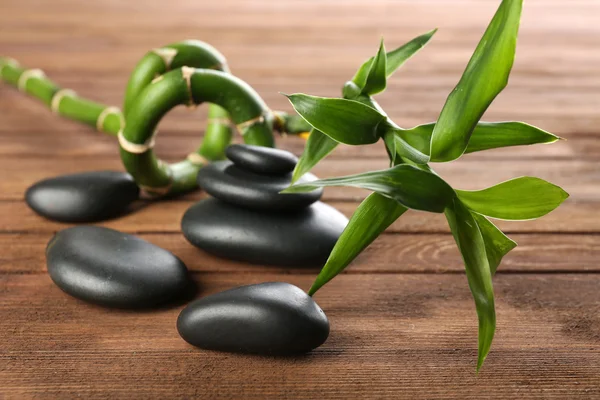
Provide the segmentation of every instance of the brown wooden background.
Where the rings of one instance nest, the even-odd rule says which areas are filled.
[[[301,358],[265,358],[200,351],[184,343],[174,326],[180,308],[140,313],[106,310],[71,299],[52,284],[45,271],[44,248],[53,233],[67,226],[38,218],[23,202],[24,189],[41,178],[77,171],[121,168],[115,142],[74,123],[54,117],[44,106],[0,84],[0,393],[0,398],[194,398],[488,398],[600,398],[600,167],[600,3],[596,0],[526,0],[515,68],[510,84],[486,115],[487,120],[523,119],[569,139],[555,145],[480,153],[437,169],[453,184],[462,188],[479,188],[521,175],[536,175],[563,186],[572,196],[561,208],[539,221],[499,224],[521,245],[507,257],[496,277],[498,328],[492,351],[480,375],[475,375],[477,319],[458,253],[442,216],[415,212],[406,214],[347,270],[315,296],[330,318],[332,331],[326,345]],[[274,109],[291,109],[279,92],[335,95],[364,59],[374,53],[382,34],[390,48],[434,27],[441,28],[432,44],[394,76],[380,102],[396,122],[407,127],[435,119],[499,2],[495,0],[345,1],[193,0],[144,1],[4,0],[0,1],[0,54],[15,57],[28,66],[41,68],[62,85],[109,104],[119,104],[130,69],[148,49],[190,37],[212,43],[226,55],[235,74],[250,82]],[[152,204],[131,215],[103,224],[138,235],[179,255],[194,273],[204,295],[244,284],[283,279],[307,290],[317,271],[254,266],[217,259],[191,247],[181,236],[178,225],[182,214],[201,194]],[[158,151],[169,159],[178,159],[195,146],[204,125],[204,111],[175,110],[162,124]],[[315,169],[323,177],[357,172],[385,165],[385,155],[380,146],[364,148],[342,148]],[[324,199],[349,215],[366,193],[349,189],[327,189]],[[303,142],[289,138],[279,145],[300,154]]]

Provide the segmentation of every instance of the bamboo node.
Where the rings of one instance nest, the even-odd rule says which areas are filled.
[[[26,92],[26,86],[29,79],[34,78],[44,78],[45,76],[44,72],[40,69],[28,69],[30,70],[25,70],[19,77],[17,86],[20,92]]]
[[[200,154],[194,152],[189,154],[188,153],[187,160],[194,165],[199,165],[201,166],[209,164],[209,160]]]
[[[188,106],[190,107],[194,105],[194,101],[193,96],[191,85],[191,78],[195,71],[195,70],[196,69],[185,66],[184,65],[181,69],[182,76],[183,78],[186,82],[189,99]]]
[[[168,185],[161,187],[155,187],[140,185],[138,185],[140,189],[150,197],[152,198],[156,197],[163,196],[169,193],[172,187],[172,183],[171,181]]]
[[[62,89],[58,91],[57,91],[52,98],[50,108],[53,113],[58,114],[60,113],[59,109],[60,105],[61,102],[64,97],[74,97],[77,95],[76,92],[70,89]]]
[[[241,123],[237,124],[236,127],[238,131],[243,136],[245,135],[250,127],[256,124],[260,124],[265,122],[265,118],[264,114],[261,114],[261,115]]]
[[[3,71],[6,66],[11,66],[17,68],[20,66],[19,62],[16,60],[12,58],[8,57],[4,57],[0,58],[0,77],[4,76],[3,75]]]
[[[163,75],[159,75],[155,77],[151,82],[151,84],[153,84],[158,82],[162,80],[163,79]]]
[[[158,49],[153,49],[152,52],[153,53],[157,55],[162,59],[167,70],[169,70],[171,66],[171,64],[174,58],[177,54],[177,50],[176,49],[168,48],[156,48]]]
[[[110,106],[105,108],[100,114],[96,122],[96,127],[98,131],[103,132],[104,130],[104,122],[107,117],[112,114],[118,116],[120,121],[120,126],[118,127],[122,130],[125,125],[125,121],[120,109],[114,106]]]
[[[118,134],[118,141],[121,148],[126,151],[133,154],[141,154],[146,152],[154,147],[155,143],[155,137],[157,134],[156,130],[151,137],[142,144],[133,143],[128,141],[123,134],[123,129],[121,129]]]
[[[229,118],[219,117],[214,117],[212,118],[208,118],[207,120],[207,124],[219,124],[229,126],[231,122]]]

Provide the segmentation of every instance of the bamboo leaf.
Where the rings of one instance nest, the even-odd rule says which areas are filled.
[[[428,32],[415,38],[401,46],[387,53],[386,77],[389,77],[410,58],[426,45],[437,31],[437,29]],[[371,68],[371,64],[373,63],[374,57],[372,57],[364,62],[357,72],[352,80],[359,88],[363,88],[367,79],[367,76]]]
[[[465,153],[469,153],[487,150],[497,148],[555,142],[561,138],[534,126],[521,122],[479,122],[476,126],[471,136]],[[424,154],[429,155],[431,137],[436,123],[430,123],[428,124],[420,125],[410,129],[402,129],[397,131],[397,135],[414,148]]]
[[[408,208],[419,210],[441,213],[455,195],[452,188],[436,174],[423,170],[407,164],[402,164],[385,170],[369,172],[343,177],[318,180],[294,185],[286,189],[281,193],[294,193],[311,191],[318,187],[337,186],[348,186],[361,188],[373,191],[397,201]]]
[[[476,213],[472,213],[473,216],[481,232],[485,244],[485,248],[490,268],[491,274],[494,275],[504,256],[517,246],[517,243],[510,239],[491,222],[486,217]]]
[[[333,249],[326,263],[308,292],[311,296],[324,285],[341,272],[369,245],[389,226],[401,216],[407,209],[399,203],[393,200],[376,193],[372,193],[364,200],[355,211],[348,224]]]
[[[368,95],[370,96],[384,91],[386,87],[386,72],[387,60],[383,38],[380,43],[380,46],[377,54],[371,63],[370,69],[366,79],[364,87],[362,89],[362,94]]]
[[[479,371],[491,347],[495,331],[496,321],[492,277],[484,240],[478,225],[470,211],[461,203],[459,199],[455,198],[453,203],[446,211],[446,216],[455,239],[464,261],[468,283],[474,299],[479,323],[478,344],[478,355],[477,370]]]
[[[480,214],[493,218],[512,220],[524,220],[537,218],[547,214],[559,206],[570,195],[561,188],[539,178],[531,177],[521,177],[507,181],[486,189],[477,191],[467,191],[457,190],[456,193],[463,203],[472,210]]]
[[[546,143],[553,143],[561,139],[559,137],[534,126],[521,122],[499,122],[495,123],[485,122],[480,122],[476,127],[473,134],[470,138],[466,153],[476,152],[495,148]]]
[[[338,142],[353,145],[372,144],[379,140],[378,126],[386,117],[374,109],[359,102],[352,100],[311,96],[303,94],[295,94],[287,96],[295,110],[312,126]]]
[[[315,129],[312,129],[306,143],[304,151],[297,164],[293,172],[292,183],[294,183],[302,176],[311,170],[319,161],[323,159],[337,147],[338,143],[320,131]]]
[[[449,161],[459,158],[465,151],[475,126],[496,96],[503,90],[507,83],[514,59],[522,5],[522,0],[503,0],[477,47],[458,84],[448,97],[433,131],[430,154],[433,161]]]

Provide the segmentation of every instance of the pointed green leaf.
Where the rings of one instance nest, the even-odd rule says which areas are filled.
[[[386,77],[389,77],[410,58],[426,45],[437,31],[437,29],[428,32],[415,38],[394,50],[387,53]],[[372,56],[371,58],[364,62],[357,72],[352,80],[361,90],[364,86],[366,81],[374,59]]]
[[[493,218],[511,220],[524,220],[538,218],[550,212],[559,206],[570,195],[561,188],[542,179],[533,177],[521,177],[507,181],[486,189],[477,191],[468,191],[456,190],[457,195],[466,206],[477,213]]]
[[[411,165],[403,164],[385,170],[369,172],[350,176],[318,180],[294,185],[284,190],[283,193],[295,193],[311,191],[318,187],[337,186],[348,186],[361,188],[373,191],[398,201],[406,207],[419,210],[441,213],[455,195],[452,188],[436,174],[422,170]]]
[[[473,216],[481,232],[485,245],[486,253],[490,268],[491,274],[494,275],[504,256],[517,246],[517,243],[510,239],[491,222],[486,217],[476,213],[472,213]]]
[[[521,122],[479,122],[476,126],[470,138],[468,146],[465,153],[469,153],[487,150],[497,148],[545,143],[553,143],[561,138],[531,125]],[[420,125],[410,129],[404,129],[397,131],[397,135],[413,147],[422,153],[427,155],[429,154],[431,137],[436,123],[430,123],[428,124]]]
[[[496,321],[492,278],[484,241],[480,230],[472,214],[456,197],[452,205],[446,211],[446,216],[455,239],[464,261],[468,283],[474,299],[479,322],[477,371],[481,368],[491,347],[495,331]]]
[[[469,153],[496,148],[544,143],[554,143],[561,138],[536,127],[522,122],[500,122],[494,123],[484,122],[480,122],[476,127],[473,134],[470,139],[465,153]]]
[[[349,222],[333,249],[325,265],[317,277],[309,291],[311,296],[324,285],[342,271],[368,246],[389,226],[401,216],[407,209],[395,200],[373,193],[364,200],[355,211]]]
[[[337,147],[338,143],[320,131],[315,129],[312,129],[306,143],[304,151],[297,164],[293,172],[292,183],[294,183],[302,176],[311,170],[319,161],[323,159]]]
[[[458,84],[448,97],[436,124],[432,137],[430,154],[433,161],[449,161],[459,158],[465,151],[475,126],[496,96],[503,90],[507,83],[514,59],[522,5],[522,0],[503,0],[500,6],[484,34]]]
[[[294,94],[287,96],[294,108],[308,123],[334,140],[341,143],[353,145],[371,144],[379,140],[378,126],[386,117],[374,109],[359,102],[352,100],[333,98],[325,98],[300,94]]]
[[[426,45],[437,31],[437,28],[415,38],[398,48],[387,53],[387,77],[389,77],[410,58]]]
[[[384,91],[386,87],[386,72],[387,60],[383,38],[380,43],[380,46],[377,54],[373,60],[363,88],[362,93],[370,96]]]

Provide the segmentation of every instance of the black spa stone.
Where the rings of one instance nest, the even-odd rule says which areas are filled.
[[[182,219],[182,231],[187,240],[196,246],[210,253],[226,258],[260,264],[287,266],[322,266],[348,222],[347,218],[335,209],[321,202],[317,202],[306,208],[293,213],[260,212],[241,208],[210,198],[199,202],[188,209]]]
[[[287,151],[271,148],[259,146],[237,144],[233,144],[228,147],[225,152],[227,158],[233,162],[237,166],[242,169],[259,174],[268,175],[285,175],[293,171],[299,159],[291,153]]]
[[[149,308],[171,301],[188,292],[190,285],[187,269],[183,262],[171,253],[135,236],[106,228],[91,226],[78,226],[58,232],[50,241],[46,250],[47,265],[48,271],[54,283],[67,293],[82,300],[110,307],[125,308]]]
[[[49,219],[65,222],[92,222],[115,217],[125,212],[132,202],[139,198],[139,189],[130,175],[122,172],[110,171],[96,171],[62,176],[43,180],[35,184],[28,189],[25,196],[26,202],[36,213]]]
[[[260,175],[241,169],[230,161],[219,161],[211,164],[200,169],[197,178],[199,186],[211,195],[221,200],[238,206],[257,210],[282,211],[296,210],[306,207],[319,200],[323,192],[322,187],[307,193],[281,194],[279,192],[288,187],[291,181],[291,174],[280,176],[274,176]],[[317,179],[313,174],[306,174],[298,182],[304,182]]]
[[[329,323],[327,317],[314,300],[298,287],[283,282],[271,282],[240,287],[205,297],[190,304],[180,314],[177,323],[179,333],[188,343],[204,349],[231,352],[278,355],[305,353],[310,351],[324,343],[329,335]]]

